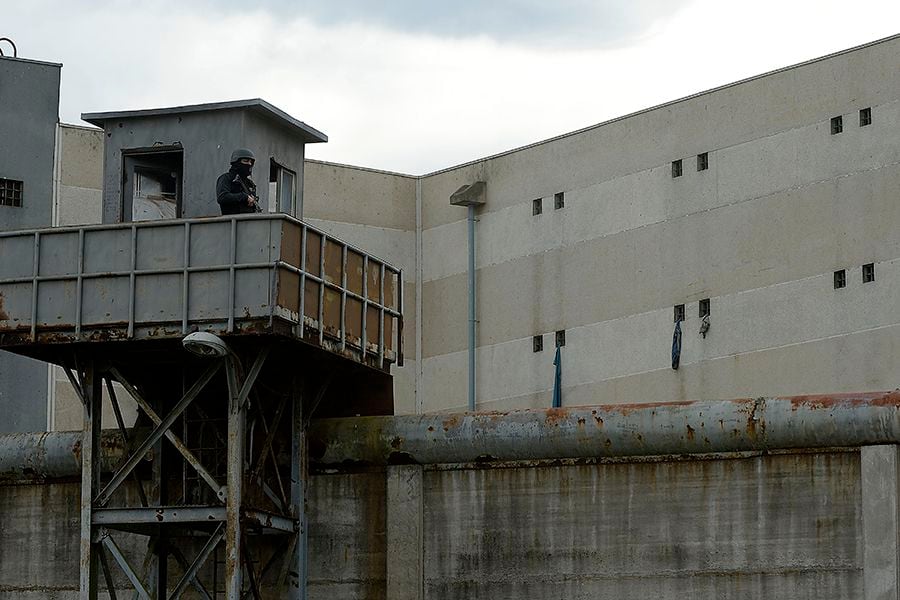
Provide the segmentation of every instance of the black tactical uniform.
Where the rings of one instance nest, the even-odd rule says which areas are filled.
[[[232,153],[230,170],[219,177],[216,184],[216,196],[223,215],[259,212],[258,204],[251,206],[247,200],[248,195],[258,198],[256,185],[250,178],[252,166],[241,163],[241,158],[255,160],[252,152],[245,149],[238,149]]]

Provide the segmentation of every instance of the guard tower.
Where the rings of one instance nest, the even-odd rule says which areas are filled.
[[[308,141],[323,141],[325,137],[260,100],[245,103],[88,116],[107,130],[104,225],[0,232],[0,349],[62,365],[83,403],[80,598],[96,598],[99,590],[134,589],[140,598],[229,598],[306,598],[306,427],[311,417],[393,413],[390,366],[402,364],[402,272],[383,261],[281,212],[212,218],[215,165],[223,171],[232,146],[251,147],[259,157],[288,155],[270,151],[270,142],[298,147],[292,207],[302,207],[302,146]],[[175,215],[161,211],[151,219],[139,219],[133,194],[148,187],[127,182],[135,175],[152,180],[177,179],[173,193],[157,190],[158,202],[174,201]],[[105,461],[99,426],[105,396],[120,426],[116,443],[125,444],[127,458],[114,466]],[[115,389],[124,389],[140,409],[136,425],[125,426]],[[259,132],[217,143],[221,131],[254,131],[272,128],[273,139]]]

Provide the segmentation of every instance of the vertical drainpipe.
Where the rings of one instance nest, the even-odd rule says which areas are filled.
[[[477,321],[476,308],[475,263],[475,207],[485,204],[485,182],[478,181],[472,184],[462,186],[450,196],[451,205],[467,207],[468,242],[468,318],[469,324],[468,343],[468,411],[475,411],[476,405],[476,325]]]
[[[416,179],[416,218],[415,251],[416,276],[415,289],[415,318],[416,334],[415,357],[416,361],[415,382],[416,413],[421,414],[424,409],[423,370],[423,327],[422,323],[423,303],[423,280],[424,276],[423,255],[423,234],[424,236],[422,193],[422,177]]]
[[[471,413],[475,411],[476,382],[475,378],[476,370],[476,290],[475,267],[475,204],[469,204],[467,208],[468,234],[468,306],[469,324],[468,339],[469,343],[468,354],[469,363],[468,372],[468,409]]]

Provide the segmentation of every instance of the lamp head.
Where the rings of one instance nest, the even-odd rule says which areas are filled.
[[[182,343],[184,348],[188,351],[199,356],[209,358],[218,358],[226,356],[229,352],[227,344],[220,338],[212,333],[204,332],[194,332],[183,338]]]

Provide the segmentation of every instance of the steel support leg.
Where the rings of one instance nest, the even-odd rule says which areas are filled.
[[[303,397],[299,385],[295,383],[293,397],[291,437],[292,441],[291,458],[291,516],[299,521],[295,542],[292,546],[292,554],[289,558],[288,597],[292,600],[305,600],[307,584],[307,526],[305,510],[306,488],[306,422],[303,409]]]
[[[82,458],[81,512],[80,549],[80,577],[79,596],[80,600],[97,600],[99,577],[98,549],[94,545],[92,521],[92,510],[94,497],[99,492],[100,482],[100,451],[102,382],[94,361],[90,360],[87,366],[82,398],[84,409],[83,434],[81,450]]]
[[[239,384],[237,378],[237,370],[230,357],[226,361],[226,365],[229,395],[228,426],[226,517],[225,550],[225,588],[227,600],[240,600],[242,585],[242,536],[240,516],[241,511],[244,464],[244,450],[246,423],[246,404],[241,401]]]

